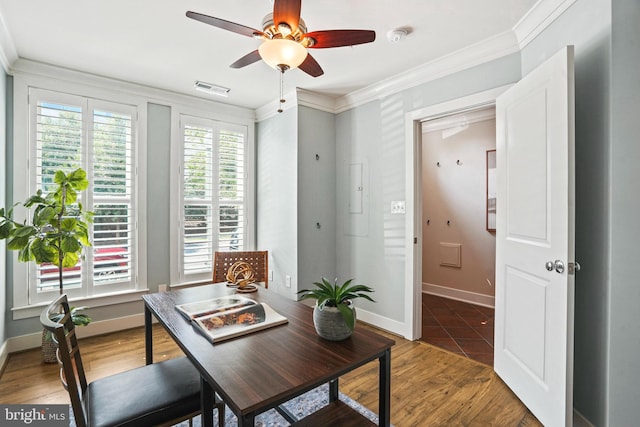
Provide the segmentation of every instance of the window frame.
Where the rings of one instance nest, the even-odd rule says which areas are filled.
[[[171,222],[170,237],[170,258],[179,262],[172,262],[170,268],[171,287],[211,281],[211,273],[206,273],[185,277],[183,270],[183,248],[184,242],[182,237],[183,195],[183,176],[184,146],[183,123],[211,127],[215,129],[245,130],[244,167],[245,175],[244,179],[245,191],[244,209],[245,223],[244,250],[255,250],[255,161],[254,126],[253,121],[243,121],[236,118],[208,115],[204,114],[200,111],[173,106],[172,110],[171,173],[173,185],[171,186],[170,203],[171,208],[170,213]],[[212,205],[215,210],[218,206],[219,198],[215,197]],[[217,149],[219,142],[214,137],[213,145]],[[213,178],[217,188],[219,175]]]
[[[13,181],[11,199],[7,203],[22,203],[27,196],[33,193],[37,164],[35,160],[36,150],[35,141],[32,137],[31,109],[31,91],[44,91],[56,94],[56,102],[84,99],[98,107],[112,105],[119,105],[129,109],[133,113],[132,120],[135,124],[133,149],[135,177],[132,199],[136,202],[136,211],[134,217],[137,259],[132,270],[134,285],[105,295],[88,295],[85,290],[73,300],[94,307],[139,300],[140,295],[147,291],[146,284],[147,261],[146,254],[146,224],[139,218],[145,218],[147,210],[146,191],[139,191],[146,188],[146,174],[137,174],[138,170],[146,170],[147,128],[146,100],[136,96],[127,95],[93,86],[38,75],[15,73],[13,80],[13,125],[14,141],[28,141],[27,144],[13,144],[12,162],[12,173]],[[19,262],[15,251],[8,251],[13,276],[13,320],[38,316],[45,301],[29,301],[30,286],[23,285],[29,282],[30,270],[35,268],[34,263]],[[38,98],[34,98],[32,102],[37,103]],[[89,152],[82,155],[88,156]]]

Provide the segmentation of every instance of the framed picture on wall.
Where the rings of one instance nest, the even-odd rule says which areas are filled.
[[[486,227],[487,231],[496,231],[496,154],[496,150],[486,150]]]

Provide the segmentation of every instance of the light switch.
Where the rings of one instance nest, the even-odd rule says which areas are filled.
[[[392,201],[391,204],[391,214],[405,214],[405,201]]]

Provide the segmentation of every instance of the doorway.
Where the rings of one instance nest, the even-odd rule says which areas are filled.
[[[493,222],[490,185],[493,181],[495,169],[489,160],[496,151],[495,106],[487,106],[421,122],[421,176],[418,183],[422,197],[422,259],[422,340],[457,354],[493,366],[494,289],[495,277],[495,227]]]

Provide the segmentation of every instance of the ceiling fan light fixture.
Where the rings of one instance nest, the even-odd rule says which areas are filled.
[[[290,69],[297,68],[307,58],[307,50],[300,43],[287,39],[273,39],[271,40],[265,40],[258,49],[261,58],[270,66],[276,69],[280,70],[282,66],[286,66]]]

